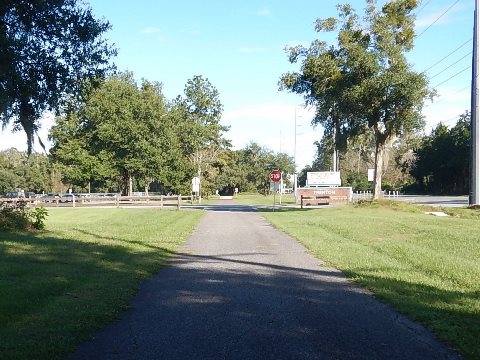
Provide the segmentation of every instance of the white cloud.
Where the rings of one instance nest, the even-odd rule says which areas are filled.
[[[433,103],[427,103],[423,110],[423,114],[425,117],[426,125],[425,132],[428,134],[441,122],[449,126],[454,125],[459,116],[465,112],[465,110],[470,110],[470,89],[468,88],[461,91],[444,86],[437,89],[439,96],[435,98]]]
[[[436,25],[452,23],[456,20],[455,14],[459,12],[464,9],[464,6],[458,5],[453,6],[446,14],[445,11],[449,8],[444,8],[440,9],[436,8],[429,13],[427,13],[422,16],[418,17],[415,22],[416,28],[422,28],[427,27],[433,24]]]
[[[249,143],[253,141],[267,147],[276,152],[282,151],[293,157],[295,146],[295,129],[297,139],[296,143],[297,167],[302,169],[306,164],[311,164],[315,153],[315,149],[313,142],[320,139],[322,132],[321,128],[313,129],[310,124],[314,112],[297,106],[297,129],[295,126],[295,104],[275,102],[271,102],[247,106],[225,112],[222,121],[226,125],[230,125],[231,129],[226,135],[226,137],[232,139],[233,146],[237,149],[243,148]]]
[[[139,31],[143,34],[157,34],[161,33],[161,29],[160,29],[156,27],[147,27]]]

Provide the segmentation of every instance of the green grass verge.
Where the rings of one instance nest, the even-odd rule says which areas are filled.
[[[260,205],[273,206],[274,197],[272,193],[266,196],[256,193],[241,193],[234,198],[235,203],[242,205]],[[288,205],[295,205],[295,199],[293,194],[285,194],[281,196],[281,205],[280,202],[280,196],[277,194],[275,197],[275,206]]]
[[[186,239],[200,219],[203,213],[199,211],[162,211],[150,209],[50,209],[46,232],[36,234],[24,233],[0,233],[0,359],[60,359],[73,350],[75,345],[85,340],[106,323],[117,317],[122,310],[126,309],[136,292],[141,281],[160,269],[168,256]]]
[[[381,204],[305,210],[287,209],[275,212],[262,212],[263,216],[277,227],[299,240],[315,255],[329,264],[340,269],[349,277],[373,291],[378,298],[393,305],[396,309],[423,324],[440,338],[454,347],[470,359],[480,359],[480,230],[479,211],[463,209],[448,210],[453,216],[446,219],[424,214],[421,208],[402,203],[379,203]]]

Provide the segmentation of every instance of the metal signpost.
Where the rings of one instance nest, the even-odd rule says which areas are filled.
[[[274,193],[273,208],[273,212],[275,209],[275,201],[276,191],[278,188],[278,186],[277,186],[280,181],[282,177],[281,172],[280,170],[273,170],[270,174],[270,178],[271,182],[273,182],[275,186],[274,187]]]

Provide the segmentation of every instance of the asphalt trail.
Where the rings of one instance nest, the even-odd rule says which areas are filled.
[[[209,211],[180,253],[172,258],[171,264],[143,284],[129,311],[95,335],[94,339],[80,346],[70,359],[357,359],[460,359],[457,355],[440,343],[422,327],[397,314],[388,306],[377,301],[365,291],[349,283],[340,272],[325,267],[294,240],[276,230],[257,213],[238,207],[220,211]]]

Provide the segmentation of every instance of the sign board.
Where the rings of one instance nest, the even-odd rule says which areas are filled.
[[[270,181],[270,192],[274,192],[278,193],[282,195],[286,193],[285,188],[285,184],[283,180],[283,178],[281,181],[277,182]]]
[[[197,193],[201,192],[200,191],[200,179],[199,177],[196,177],[192,178],[192,192]]]
[[[280,170],[272,170],[272,172],[270,174],[270,180],[274,182],[279,182],[281,179],[281,174]]]
[[[340,172],[307,172],[307,187],[322,187],[337,186],[341,186]]]
[[[374,181],[374,179],[375,169],[371,168],[369,168],[368,171],[368,181],[370,182]]]
[[[332,205],[349,204],[352,200],[353,193],[351,187],[333,187],[329,188],[299,188],[297,191],[298,194],[297,199],[297,204],[300,204],[303,198],[304,205]]]
[[[270,192],[274,193],[277,192],[278,192],[279,188],[279,182],[276,182],[270,181]]]

